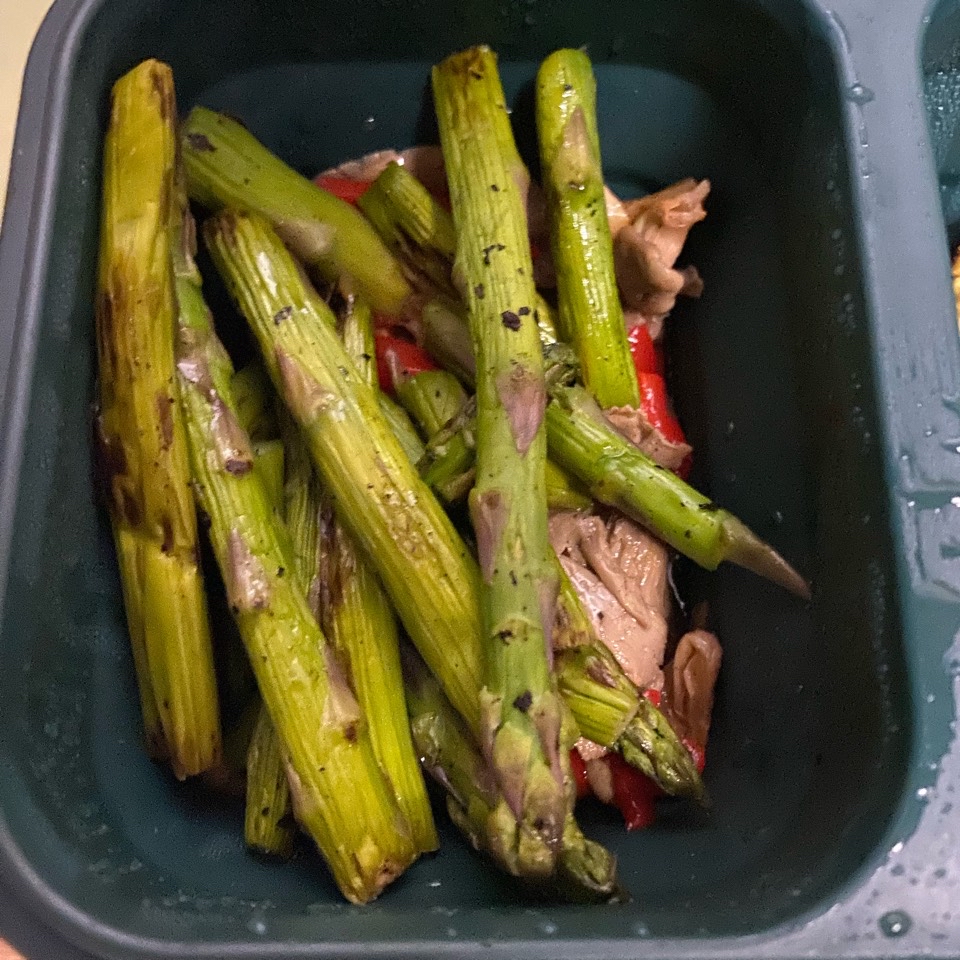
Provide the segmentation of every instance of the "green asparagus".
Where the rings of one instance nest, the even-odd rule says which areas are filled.
[[[522,832],[544,845],[529,860],[553,866],[572,799],[565,783],[567,755],[559,743],[563,710],[550,667],[550,641],[558,585],[548,538],[545,481],[546,437],[542,427],[546,393],[538,330],[532,316],[535,294],[525,215],[526,172],[517,154],[494,56],[488,48],[478,47],[453,55],[432,70],[432,83],[457,237],[457,267],[463,279],[477,371],[477,466],[469,504],[483,577],[480,591],[485,661],[484,685],[481,691],[481,744]]]
[[[210,535],[235,616],[284,755],[296,818],[320,848],[344,897],[359,904],[373,899],[417,857],[407,826],[376,760],[359,706],[309,607],[286,530],[274,519],[263,485],[253,468],[249,438],[238,423],[231,391],[232,364],[213,332],[188,250],[182,250],[184,262],[176,266],[180,310],[177,361],[181,402],[188,433],[195,494],[210,520]]]
[[[407,649],[404,658],[407,700],[414,740],[425,767],[431,775],[447,792],[447,807],[451,818],[475,848],[486,853],[505,871],[514,875],[520,873],[516,850],[496,845],[494,841],[506,833],[505,829],[490,826],[503,811],[498,802],[495,778],[469,733],[446,699],[438,684],[415,654]],[[615,858],[604,848],[585,837],[573,816],[568,816],[564,826],[563,837],[555,874],[541,883],[541,889],[572,902],[616,902],[626,897],[617,884]]]
[[[368,221],[354,208],[311,183],[282,162],[237,121],[201,107],[195,107],[182,127],[181,146],[191,198],[215,210],[226,206],[258,212],[272,222],[276,230],[304,262],[328,279],[350,278],[357,290],[376,309],[389,314],[402,314],[412,291],[394,257],[390,253]]]
[[[174,377],[175,296],[170,268],[176,141],[176,110],[172,75],[168,66],[149,59],[120,79],[113,89],[110,123],[104,146],[103,200],[96,314],[99,373],[99,411],[96,422],[98,456],[112,520],[148,750],[155,758],[167,757],[179,779],[213,768],[220,760],[222,744],[215,674],[205,595],[199,567],[196,515],[190,492],[187,446]]]
[[[479,639],[478,576],[474,561],[453,526],[404,453],[383,418],[375,391],[363,380],[337,336],[328,307],[305,280],[295,261],[265,219],[254,215],[226,211],[206,222],[205,236],[215,262],[259,342],[271,377],[300,426],[324,486],[336,502],[338,513],[380,575],[402,622],[455,707],[477,729],[482,665]]]
[[[280,741],[275,731],[267,708],[262,705],[247,755],[247,780],[244,834],[246,845],[257,851],[287,859],[292,853],[296,830],[293,822],[291,798],[286,766]]]
[[[613,244],[606,211],[597,127],[595,82],[589,58],[580,50],[558,50],[545,59],[539,69],[536,82],[537,120],[542,172],[551,228],[551,244],[556,271],[560,329],[564,338],[576,348],[586,386],[602,407],[639,406],[637,379],[627,340],[623,311],[614,273]]]

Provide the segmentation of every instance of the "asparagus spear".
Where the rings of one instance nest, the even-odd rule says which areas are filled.
[[[346,663],[361,707],[368,721],[374,752],[395,793],[399,805],[411,828],[412,839],[418,850],[425,852],[437,849],[438,840],[427,793],[413,745],[405,707],[397,625],[393,610],[376,573],[357,549],[353,538],[336,515],[330,498],[325,498],[325,507],[320,514],[319,541],[322,624],[327,635]],[[344,346],[369,388],[376,388],[376,367],[371,361],[373,354],[372,315],[363,303],[351,298],[343,327]]]
[[[427,771],[447,791],[447,807],[451,818],[475,848],[488,854],[500,868],[516,876],[519,872],[515,850],[490,843],[506,831],[489,826],[504,811],[498,803],[495,778],[469,733],[446,699],[438,683],[412,651],[406,650],[403,658],[408,707],[415,744]],[[541,883],[540,892],[550,892],[572,902],[617,902],[626,898],[616,880],[616,860],[609,851],[585,837],[573,816],[568,816],[564,826],[563,839],[555,874]]]
[[[172,75],[168,66],[149,59],[117,81],[113,91],[110,123],[104,146],[103,202],[96,316],[100,384],[97,430],[99,460],[107,490],[148,749],[153,757],[168,757],[178,779],[198,774],[218,764],[222,746],[217,694],[205,596],[197,561],[198,541],[195,511],[190,492],[186,440],[176,397],[174,370],[175,299],[170,267],[171,201],[174,175],[176,110]]]
[[[305,280],[295,261],[266,221],[254,215],[227,211],[207,221],[205,235],[213,258],[260,343],[271,377],[300,426],[325,488],[334,498],[340,516],[369,560],[374,564],[405,628],[456,708],[476,730],[479,714],[477,695],[481,682],[477,572],[473,561],[452,525],[403,452],[384,419],[374,391],[362,379],[336,334],[328,307]]]
[[[281,743],[275,731],[267,707],[262,705],[247,755],[247,779],[244,835],[246,844],[254,850],[286,859],[292,854],[296,830],[293,822],[290,789]]]
[[[470,511],[477,540],[482,580],[480,592],[485,661],[480,742],[519,826],[543,844],[542,857],[551,864],[561,843],[564,824],[571,808],[564,767],[567,756],[560,743],[562,707],[551,670],[551,634],[558,584],[548,539],[545,481],[546,437],[542,427],[546,393],[539,336],[532,314],[535,294],[524,207],[526,174],[515,147],[494,54],[487,47],[476,47],[448,58],[432,71],[433,91],[456,228],[458,267],[462,275],[477,369],[477,478],[470,496]]]
[[[390,163],[356,203],[409,274],[415,285],[429,289],[433,288],[452,299],[458,297],[450,276],[450,267],[456,252],[456,235],[450,217],[416,178],[397,163]]]
[[[280,435],[274,404],[273,390],[265,370],[259,361],[253,360],[234,374],[232,385],[239,422],[254,443],[274,440]]]
[[[377,764],[360,709],[309,608],[286,531],[274,518],[264,488],[253,467],[249,439],[238,423],[231,388],[232,364],[213,332],[188,249],[183,247],[176,269],[180,309],[177,360],[181,402],[188,433],[195,492],[210,521],[210,534],[236,619],[285,758],[295,816],[321,850],[343,895],[358,904],[373,899],[416,858],[408,827]]]
[[[613,243],[606,213],[596,113],[596,87],[589,58],[580,50],[558,50],[545,59],[539,69],[536,82],[537,122],[543,180],[550,216],[552,252],[556,266],[560,329],[577,350],[586,387],[603,407],[640,405],[637,378],[629,350],[623,312],[614,274]]]
[[[616,507],[648,528],[661,539],[708,570],[716,569],[720,563],[727,560],[766,578],[805,599],[810,599],[810,588],[804,579],[774,550],[732,514],[719,507],[671,472],[657,465],[609,424],[599,407],[582,387],[557,385],[547,409],[546,424],[551,455],[561,467],[580,479],[597,501]]]
[[[223,115],[198,106],[190,114],[182,130],[181,147],[191,197],[212,209],[228,206],[258,212],[272,222],[277,231],[303,261],[329,279],[349,276],[357,289],[376,310],[395,315],[401,314],[412,291],[399,265],[369,223],[353,207],[309,182],[276,157],[239,123]]]
[[[461,286],[452,274],[456,252],[456,233],[452,217],[410,172],[397,164],[389,164],[357,203],[424,295],[432,308],[441,311],[453,309],[448,305],[460,300],[459,291]],[[554,311],[538,292],[534,294],[534,316],[543,335],[555,340],[557,335]],[[436,347],[443,348],[443,335],[436,338]],[[442,323],[442,317],[433,317]]]

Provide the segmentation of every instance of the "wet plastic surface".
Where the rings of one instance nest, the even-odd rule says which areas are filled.
[[[487,4],[251,2],[60,0],[42,31],[29,66],[0,254],[0,452],[0,558],[7,558],[0,639],[0,852],[7,884],[64,939],[102,956],[868,957],[960,954],[960,757],[954,730],[960,671],[960,365],[936,170],[940,173],[949,230],[960,105],[951,85],[960,18],[955,1],[929,13],[919,0],[837,0],[829,10],[800,0],[613,2],[606,5],[548,0]],[[708,816],[670,807],[653,830],[628,837],[604,810],[584,814],[586,829],[618,850],[632,905],[589,909],[518,904],[511,890],[447,831],[442,854],[419,864],[377,904],[361,909],[341,903],[316,857],[281,867],[256,861],[242,850],[239,814],[168,780],[139,750],[136,702],[108,528],[93,499],[88,438],[100,145],[110,82],[141,58],[156,55],[174,65],[181,110],[196,101],[231,112],[304,173],[368,150],[434,139],[425,92],[429,63],[478,39],[498,49],[523,148],[532,141],[529,85],[538,60],[556,46],[587,44],[597,66],[605,169],[615,187],[648,190],[691,174],[714,182],[709,219],[695,231],[687,254],[706,277],[706,295],[676,312],[669,341],[680,414],[697,452],[695,481],[775,544],[815,581],[815,601],[807,608],[737,570],[685,575],[687,596],[707,599],[726,650],[707,775],[715,806]]]

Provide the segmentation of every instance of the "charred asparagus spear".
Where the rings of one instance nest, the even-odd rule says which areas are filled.
[[[606,212],[596,113],[596,86],[589,58],[580,50],[559,50],[544,59],[536,79],[537,121],[543,179],[551,225],[551,244],[557,275],[560,331],[577,350],[585,385],[602,407],[639,406],[637,378],[629,350],[623,312],[615,279],[612,239]]]
[[[295,816],[323,853],[344,896],[359,904],[375,897],[416,858],[409,829],[378,766],[359,706],[307,603],[287,532],[274,518],[264,487],[253,468],[249,439],[238,423],[231,391],[232,364],[212,330],[188,247],[180,246],[180,263],[175,263],[180,307],[177,358],[181,403],[187,428],[196,496],[210,519],[210,535],[227,587],[231,605],[286,761]]]
[[[247,846],[260,852],[287,859],[292,853],[296,831],[293,819],[290,790],[282,748],[266,707],[262,705],[247,754],[247,774],[244,836]]]
[[[558,584],[548,537],[545,482],[546,436],[542,427],[546,393],[539,336],[533,317],[535,294],[525,215],[525,170],[516,151],[494,54],[484,46],[453,55],[432,70],[432,84],[456,230],[458,267],[462,274],[477,371],[477,476],[470,498],[470,511],[477,541],[482,581],[480,590],[485,669],[481,701],[481,745],[521,830],[544,846],[531,856],[552,866],[570,808],[560,736],[563,709],[551,670],[551,640]]]
[[[411,736],[404,700],[398,629],[393,610],[377,575],[335,513],[335,504],[327,496],[319,518],[319,570],[321,622],[328,637],[347,664],[357,698],[368,722],[374,753],[395,793],[400,808],[409,823],[414,843],[420,852],[435,850],[438,844],[431,808]],[[343,326],[343,343],[361,377],[371,389],[376,389],[372,319],[370,311],[358,298],[350,298]],[[308,456],[304,450],[303,460],[311,471]]]
[[[498,802],[495,778],[469,733],[445,697],[439,685],[416,654],[407,649],[403,657],[408,706],[414,741],[427,771],[447,791],[447,805],[451,818],[475,848],[488,854],[500,868],[514,875],[519,872],[514,849],[491,845],[491,839],[502,837],[506,831],[489,825],[503,812]],[[547,881],[540,881],[540,890],[574,902],[616,902],[626,897],[617,884],[615,858],[604,848],[585,837],[573,817],[569,815],[564,825],[563,840],[557,863],[557,873]]]
[[[412,291],[399,265],[366,219],[348,204],[311,183],[282,162],[237,121],[199,106],[190,113],[182,131],[181,147],[191,198],[213,209],[228,206],[258,212],[272,222],[276,230],[307,265],[318,270],[327,280],[348,276],[372,307],[388,314],[401,314]]]
[[[295,261],[266,221],[255,215],[227,211],[207,221],[205,237],[219,271],[258,339],[272,379],[300,426],[324,485],[363,552],[375,566],[403,624],[458,711],[477,729],[479,714],[477,695],[481,682],[477,572],[473,561],[453,526],[400,447],[380,411],[376,392],[365,382],[337,336],[329,308],[305,280]]]
[[[203,585],[197,562],[198,540],[195,510],[190,492],[188,456],[174,373],[175,301],[170,261],[176,111],[172,75],[168,66],[149,59],[119,80],[113,89],[110,123],[104,146],[103,200],[96,317],[99,376],[98,454],[113,526],[148,749],[154,758],[168,757],[178,778],[198,774],[218,764],[221,753],[221,733],[212,650]]]
[[[768,579],[804,599],[810,599],[810,586],[776,551],[727,510],[723,510],[671,472],[659,466],[613,428],[595,402],[581,386],[557,384],[545,416],[551,455],[558,465],[582,481],[596,500],[615,507],[644,525],[664,541],[710,571],[726,560]]]

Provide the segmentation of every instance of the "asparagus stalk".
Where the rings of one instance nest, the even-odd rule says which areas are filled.
[[[408,650],[404,657],[407,699],[414,741],[427,771],[447,791],[447,808],[453,821],[477,850],[487,853],[500,868],[513,875],[520,873],[515,850],[497,845],[496,840],[506,832],[490,825],[504,812],[498,801],[495,777],[467,730],[446,699],[439,685],[415,654]],[[585,837],[573,816],[568,816],[564,826],[562,846],[557,861],[557,870],[540,888],[573,902],[616,902],[625,898],[616,880],[616,860],[605,848]]]
[[[176,112],[172,74],[168,66],[149,59],[121,78],[113,89],[110,123],[104,146],[103,201],[96,315],[99,376],[98,452],[113,526],[148,750],[155,757],[167,757],[179,779],[206,771],[220,762],[222,743],[212,649],[203,584],[197,560],[198,540],[195,510],[190,493],[186,438],[178,406],[174,368],[175,299],[170,266],[170,238],[175,157]]]
[[[327,306],[305,280],[295,261],[266,221],[258,216],[227,211],[207,221],[205,236],[213,258],[260,343],[272,379],[301,427],[324,486],[335,499],[339,515],[379,574],[405,628],[455,706],[475,730],[479,719],[477,695],[481,682],[477,572],[473,560],[446,515],[403,452],[384,419],[375,393],[361,378],[338,338]]]
[[[624,316],[615,279],[612,238],[606,213],[596,113],[596,86],[589,58],[580,50],[557,50],[543,61],[536,79],[537,123],[543,181],[550,217],[552,251],[556,267],[560,328],[564,337],[576,348],[586,386],[602,407],[639,406],[637,379],[627,340]]]
[[[253,468],[249,439],[238,423],[231,388],[232,364],[213,332],[188,250],[183,250],[186,266],[178,270],[180,321],[177,356],[181,403],[187,427],[196,496],[210,519],[210,537],[227,586],[231,605],[285,758],[295,816],[322,852],[342,893],[359,904],[375,897],[417,857],[407,825],[378,766],[358,704],[307,603],[287,533],[274,518],[264,487]]]
[[[460,299],[460,286],[452,273],[456,252],[456,233],[452,217],[408,170],[396,164],[389,164],[357,203],[390,249],[392,249],[414,283],[428,299],[428,307],[443,312]],[[538,292],[534,294],[534,316],[543,335],[555,340],[557,336],[555,312]],[[436,338],[438,347],[442,349],[443,335]],[[443,317],[435,317],[440,323]]]
[[[772,548],[732,514],[719,507],[671,472],[657,465],[609,424],[599,407],[582,387],[557,385],[546,413],[546,424],[552,458],[561,467],[582,481],[596,500],[615,507],[645,526],[661,539],[708,570],[714,570],[722,561],[729,561],[766,578],[805,599],[811,599],[809,584]]]
[[[452,284],[450,268],[456,252],[456,235],[450,217],[417,179],[400,165],[391,162],[358,201],[358,205],[400,263],[406,267],[408,275],[415,285],[430,292],[435,290],[448,297],[457,298],[457,292]]]
[[[357,290],[376,310],[395,315],[401,314],[412,291],[399,265],[369,223],[353,207],[311,183],[281,161],[235,120],[198,106],[190,114],[182,130],[181,147],[191,197],[214,210],[227,206],[259,213],[271,221],[282,238],[309,267],[317,269],[326,279],[349,277]]]
[[[234,374],[232,385],[239,422],[254,443],[273,440],[280,436],[274,404],[273,390],[268,377],[261,363],[255,359]]]
[[[374,752],[395,793],[400,808],[409,823],[414,844],[422,852],[435,850],[439,845],[427,792],[413,746],[404,700],[398,629],[394,613],[379,579],[366,558],[360,555],[350,533],[343,527],[328,497],[320,518],[319,541],[322,624],[327,635],[346,663],[361,707],[368,721]],[[372,313],[362,303],[352,302],[344,322],[344,347],[357,367],[358,373],[369,388],[376,389],[376,367],[371,361],[373,353]]]
[[[246,844],[254,850],[286,859],[292,854],[296,830],[293,822],[290,789],[281,743],[275,731],[267,708],[262,705],[247,754],[247,779],[244,835]]]
[[[433,437],[461,413],[468,400],[466,392],[453,375],[445,371],[429,370],[404,378],[395,384],[396,393],[400,401],[428,439]]]
[[[494,54],[487,47],[475,47],[447,59],[432,71],[433,91],[456,228],[458,267],[462,275],[477,369],[477,478],[470,496],[470,510],[478,545],[482,582],[480,591],[485,660],[484,684],[481,694],[481,743],[519,827],[544,845],[536,857],[552,865],[561,844],[563,827],[571,808],[564,767],[567,757],[559,742],[563,710],[551,670],[551,634],[558,584],[548,539],[545,481],[546,437],[542,427],[546,393],[539,336],[532,314],[535,294],[524,207],[526,172],[516,152]]]

